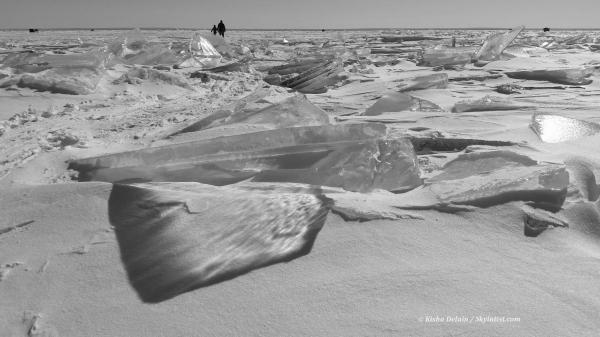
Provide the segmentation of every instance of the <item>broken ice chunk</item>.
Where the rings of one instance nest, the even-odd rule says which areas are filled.
[[[341,81],[342,77],[338,76],[343,72],[343,63],[341,59],[330,59],[323,61],[307,60],[286,65],[274,67],[269,70],[269,76],[265,79],[270,83],[294,89],[302,93],[321,93],[327,91],[327,87]],[[281,80],[281,75],[290,75],[298,73],[298,75]]]
[[[317,66],[299,74],[299,75],[293,78],[284,81],[279,85],[291,88],[303,93],[319,93],[327,91],[327,86],[337,83],[340,79],[337,75],[343,72],[343,62],[340,60],[332,60]]]
[[[584,199],[590,201],[596,201],[600,195],[600,188],[597,184],[594,172],[594,164],[587,159],[582,157],[570,157],[564,161],[570,173],[573,177],[573,181],[579,191]]]
[[[408,35],[400,36],[388,35],[386,36],[382,36],[381,38],[381,42],[386,43],[392,43],[399,42],[399,43],[407,41],[429,41],[440,40],[444,39],[442,37],[426,36],[418,36]]]
[[[548,54],[548,50],[544,48],[534,46],[524,45],[511,45],[504,50],[502,54],[507,56],[514,57],[527,57],[538,56]]]
[[[198,131],[207,129],[219,126],[239,123],[268,125],[271,128],[282,128],[296,126],[305,126],[329,124],[329,118],[326,112],[325,112],[307,100],[305,96],[301,95],[297,95],[259,110],[220,110],[182,129],[174,134]]]
[[[448,75],[445,73],[439,73],[435,74],[420,76],[404,81],[398,88],[401,92],[418,90],[431,88],[442,89],[446,88],[448,84]]]
[[[54,93],[81,95],[93,93],[105,72],[104,68],[109,58],[109,54],[103,51],[92,51],[82,54],[60,55],[32,54],[20,54],[9,57],[3,61],[5,65],[12,67],[18,75],[2,83],[1,87],[7,87],[11,85]]]
[[[443,111],[443,109],[437,105],[429,101],[411,96],[407,94],[398,92],[393,92],[385,95],[379,99],[370,107],[365,111],[364,115],[371,116],[379,115],[384,112],[416,111],[436,112]]]
[[[534,208],[528,205],[524,205],[520,208],[524,211],[524,233],[526,236],[535,237],[537,236],[550,227],[569,227],[568,223],[557,215],[539,208]]]
[[[501,146],[509,146],[516,145],[516,143],[505,141],[488,140],[480,139],[456,138],[434,137],[423,137],[409,136],[410,139],[415,149],[418,154],[425,154],[437,151],[443,152],[448,151],[455,152],[464,150],[466,147],[474,145]]]
[[[252,181],[273,182],[294,182],[343,188],[350,191],[366,192],[376,189],[382,189],[394,192],[401,192],[409,190],[421,185],[416,157],[411,143],[406,139],[380,139],[368,141],[339,143],[337,148],[308,167],[292,168],[266,169],[257,174]]]
[[[492,169],[490,173],[475,169],[469,172],[468,176],[457,177],[451,180],[427,181],[425,186],[400,194],[391,194],[377,190],[367,194],[334,190],[330,188],[324,188],[323,193],[334,201],[332,210],[351,220],[365,220],[386,218],[390,219],[405,218],[418,218],[420,216],[405,212],[412,210],[434,210],[451,213],[471,211],[476,207],[489,207],[513,201],[528,201],[539,207],[554,211],[560,210],[565,199],[568,183],[568,174],[562,166],[556,165],[540,165],[520,166],[516,165],[504,168]]]
[[[114,185],[108,203],[109,220],[114,227],[123,263],[131,284],[143,301],[154,303],[164,301],[186,292],[237,277],[255,269],[281,262],[286,262],[309,253],[316,237],[325,222],[330,201],[323,196],[318,188],[290,189],[258,189],[210,186],[196,183],[153,183],[130,185]]]
[[[386,128],[383,124],[371,123],[332,125],[287,128],[206,139],[155,147],[88,158],[79,159],[71,161],[70,167],[80,171],[83,177],[94,170],[104,168],[161,165],[172,163],[180,160],[193,162],[195,160],[206,156],[231,153],[238,153],[311,144],[332,143],[357,140],[377,139],[386,135]]]
[[[543,142],[552,143],[558,143],[596,134],[600,131],[600,125],[595,123],[552,114],[542,113],[535,113],[532,117],[530,127],[539,137]]]
[[[175,54],[173,51],[166,46],[160,45],[148,45],[150,46],[145,46],[138,52],[134,54],[130,54],[123,57],[123,58],[119,60],[126,64],[133,65],[171,65],[180,63],[182,60],[180,56]]]
[[[419,65],[433,67],[442,66],[463,65],[472,62],[475,55],[475,49],[471,47],[453,48],[445,48],[435,47],[437,48],[424,49]]]
[[[507,32],[500,33],[496,33],[489,36],[485,41],[475,56],[475,59],[482,61],[492,61],[497,59],[505,48],[509,45],[524,28],[524,26],[519,26]]]
[[[38,91],[74,95],[84,95],[94,93],[103,75],[103,71],[93,70],[85,68],[76,69],[68,68],[52,68],[33,74],[24,74],[3,83],[0,87],[3,87],[15,84],[19,87],[33,89]]]
[[[376,188],[398,191],[408,190],[421,184],[416,158],[411,142],[407,139],[386,139],[384,125],[358,124],[283,129],[197,141],[73,161],[69,167],[79,171],[79,179],[83,181],[94,180],[114,182],[138,180],[149,181],[194,181],[217,185],[230,184],[253,177],[261,181],[299,182],[340,187],[363,191]]]
[[[530,70],[506,72],[507,76],[512,78],[529,80],[546,81],[554,83],[569,85],[586,85],[591,84],[594,80],[587,78],[592,75],[594,69],[582,68],[572,68],[570,69],[540,70]]]
[[[495,91],[499,93],[506,94],[506,95],[513,94],[513,93],[520,94],[523,89],[522,87],[516,84],[508,83],[510,84],[502,84],[497,86]]]
[[[519,166],[504,168],[485,173],[469,176],[462,179],[435,181],[428,187],[442,202],[471,205],[481,207],[486,207],[512,201],[532,201],[553,209],[560,209],[566,197],[567,188],[569,183],[569,176],[564,166],[558,165],[538,165],[534,166]]]
[[[103,69],[110,58],[110,54],[102,50],[93,50],[88,52],[79,54],[55,55],[49,54],[27,53],[20,53],[8,56],[2,62],[3,65],[14,69],[16,73],[36,73],[48,69],[58,68],[65,69],[86,69],[95,71]]]
[[[215,58],[220,59],[221,55],[213,45],[205,38],[199,33],[195,33],[190,40],[189,46],[189,50],[193,56],[197,57],[206,58]]]
[[[297,73],[301,73],[322,64],[323,60],[317,59],[307,59],[305,60],[300,60],[296,62],[291,63],[273,67],[268,70],[268,74],[288,75]]]
[[[124,33],[109,44],[108,49],[114,54],[119,57],[124,57],[130,55],[136,54],[146,46],[148,45],[148,42],[139,28],[136,28],[131,30]]]
[[[564,167],[556,165],[541,165],[531,158],[514,152],[502,150],[491,150],[493,151],[474,152],[463,154],[444,165],[440,174],[429,179],[425,182],[441,201],[484,207],[515,200],[532,201],[553,209],[559,209],[565,198],[569,180],[569,176]]]
[[[490,111],[511,110],[521,110],[530,109],[534,107],[532,106],[521,105],[515,104],[509,100],[503,98],[491,96],[486,96],[480,99],[472,101],[463,101],[456,103],[452,110],[453,113],[472,112]]]
[[[428,182],[432,182],[461,179],[478,174],[484,174],[491,171],[499,169],[520,166],[532,166],[537,165],[536,161],[524,155],[505,150],[491,150],[493,151],[475,152],[461,154],[455,159],[445,164],[442,169],[443,172],[429,179]]]
[[[112,83],[115,84],[126,83],[133,84],[137,84],[138,80],[148,80],[157,82],[161,82],[165,84],[169,84],[177,86],[188,89],[192,89],[191,85],[182,77],[175,73],[169,73],[154,69],[146,68],[135,68],[130,70]]]

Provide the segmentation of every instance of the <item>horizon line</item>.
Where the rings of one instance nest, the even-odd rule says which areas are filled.
[[[357,28],[228,28],[229,31],[310,31],[335,31],[368,30],[505,30],[513,27],[359,27]],[[0,31],[17,31],[33,29],[55,31],[80,30],[132,30],[134,29],[147,30],[210,30],[210,28],[198,27],[58,27],[54,28],[32,27],[27,28],[0,28]],[[550,28],[550,30],[600,30],[600,28],[558,27],[556,28]],[[541,30],[546,27],[530,27],[523,30]]]

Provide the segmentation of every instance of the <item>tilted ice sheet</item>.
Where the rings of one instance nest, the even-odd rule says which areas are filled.
[[[115,230],[123,263],[131,284],[143,301],[155,303],[169,299],[183,293],[236,277],[249,271],[276,263],[288,261],[310,252],[313,243],[326,218],[328,211],[328,202],[317,188],[267,190],[238,189],[234,187],[216,187],[195,183],[156,183],[132,185],[114,185],[109,200],[109,219]]]
[[[521,26],[514,28],[510,31],[501,33],[496,33],[491,35],[486,39],[484,43],[475,56],[477,60],[487,61],[491,61],[497,59],[505,48],[509,45],[524,28],[524,26]]]
[[[557,143],[577,139],[582,137],[594,135],[600,132],[600,125],[595,123],[562,116],[544,113],[535,113],[532,117],[530,126],[542,141],[549,143]]]
[[[593,72],[591,69],[581,68],[569,68],[571,69],[531,70],[505,72],[507,76],[512,78],[529,80],[546,81],[554,83],[570,85],[586,85],[590,84],[594,81],[589,78]]]
[[[411,96],[405,93],[397,92],[393,92],[385,95],[377,101],[365,111],[364,116],[375,116],[385,112],[415,111],[438,112],[444,111],[443,109],[437,105],[429,101]]]
[[[259,110],[247,110],[243,109],[230,111],[231,110],[220,110],[189,125],[174,134],[198,131],[218,126],[242,123],[251,124],[258,124],[265,125],[272,129],[299,126],[304,126],[329,124],[329,117],[325,112],[313,104],[301,95],[297,95]]]
[[[385,139],[385,127],[377,124],[359,124],[282,129],[171,145],[105,156],[72,161],[70,167],[79,171],[79,179],[83,181],[94,180],[114,182],[123,181],[193,181],[216,185],[225,185],[251,178],[257,181],[271,181],[296,182],[339,187],[355,191],[366,191],[377,188],[395,191],[408,190],[420,185],[421,181],[415,153],[411,142],[407,138]]]

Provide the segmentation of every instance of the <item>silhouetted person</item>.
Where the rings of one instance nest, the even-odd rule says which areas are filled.
[[[224,24],[222,20],[221,19],[218,25],[218,31],[219,35],[223,37],[224,39],[224,36],[226,29]]]
[[[211,31],[213,34],[214,35],[218,34],[217,33],[217,29],[216,25],[213,25],[213,29],[212,27]]]

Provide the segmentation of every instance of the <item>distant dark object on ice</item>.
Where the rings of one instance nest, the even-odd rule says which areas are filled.
[[[39,32],[39,29],[34,29],[30,28],[29,31],[30,33],[34,33]]]
[[[544,32],[549,32],[550,30],[550,28],[546,27],[544,28],[543,29]]]
[[[217,24],[217,29],[220,36],[224,38],[224,33],[226,32],[226,28],[222,20],[221,19],[218,25]]]

